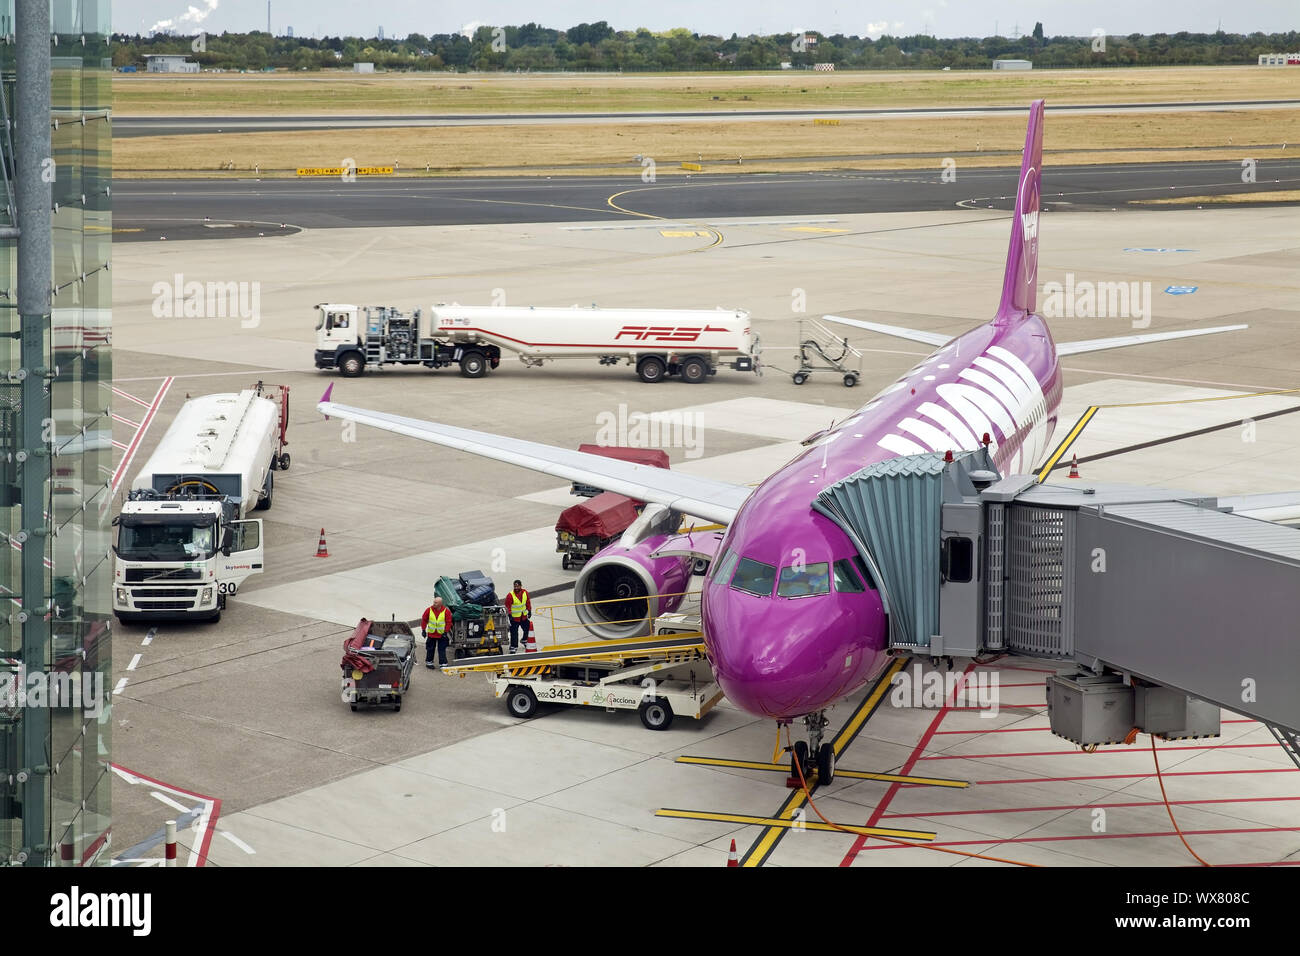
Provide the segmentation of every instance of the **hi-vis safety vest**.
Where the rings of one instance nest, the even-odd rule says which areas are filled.
[[[426,636],[431,637],[438,637],[445,633],[446,629],[446,607],[437,612],[431,611],[426,625]]]
[[[510,617],[516,619],[521,618],[527,609],[528,597],[528,592],[524,590],[521,598],[512,591],[509,596],[509,611]]]

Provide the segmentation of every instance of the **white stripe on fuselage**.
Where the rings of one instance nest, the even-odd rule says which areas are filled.
[[[994,439],[989,452],[997,453],[994,424],[1004,437],[1003,445],[1010,443],[1014,446],[1006,464],[1012,472],[1038,459],[1046,446],[1046,400],[1041,386],[1028,367],[1018,356],[1001,346],[994,345],[971,361],[971,365],[955,373],[962,382],[945,382],[935,388],[936,395],[944,404],[929,400],[922,401],[895,424],[895,430],[880,440],[878,446],[896,455],[975,449],[985,433]],[[883,395],[897,390],[905,383],[899,382],[882,391]]]

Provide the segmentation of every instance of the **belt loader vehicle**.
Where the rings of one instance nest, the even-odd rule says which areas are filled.
[[[262,521],[247,519],[252,510],[272,507],[275,467],[288,468],[290,456],[284,451],[288,403],[288,387],[260,385],[240,392],[200,396],[187,401],[133,482],[128,498],[114,522],[116,529],[113,612],[123,622],[148,619],[219,620],[226,601],[250,575],[262,572],[263,563]]]
[[[695,310],[498,307],[434,305],[425,320],[419,309],[407,314],[388,307],[362,307],[329,303],[318,305],[315,364],[318,369],[337,369],[346,376],[359,376],[367,366],[381,367],[386,364],[417,364],[436,369],[456,363],[464,376],[478,379],[499,366],[503,354],[514,353],[527,368],[560,358],[596,358],[601,365],[625,364],[635,369],[642,382],[656,382],[675,374],[688,383],[702,383],[720,367],[760,373],[760,343],[751,326],[749,313],[742,310]]]

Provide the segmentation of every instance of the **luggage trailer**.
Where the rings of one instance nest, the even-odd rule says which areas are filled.
[[[724,697],[705,654],[702,636],[699,631],[623,641],[601,641],[553,646],[536,653],[478,658],[446,665],[443,671],[463,676],[469,672],[487,673],[497,698],[504,698],[509,715],[523,720],[535,716],[541,703],[620,710],[636,711],[646,729],[667,730],[676,716],[701,719]]]

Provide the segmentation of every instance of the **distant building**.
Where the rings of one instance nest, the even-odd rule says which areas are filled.
[[[818,38],[815,34],[805,33],[802,38],[805,49],[810,49],[816,46],[818,42]]]
[[[378,29],[377,39],[382,42],[384,39],[384,30],[381,24]]]
[[[828,72],[833,72],[835,69],[835,63],[825,62],[823,63],[818,63],[814,64],[813,68],[815,71]]]
[[[287,26],[286,30],[288,30],[286,34],[287,38],[294,38],[293,26]]]
[[[367,74],[375,72],[373,62],[354,62],[354,73],[360,73]]]
[[[184,54],[151,54],[145,56],[147,72],[156,73],[199,73],[199,64],[187,60]]]
[[[789,70],[793,68],[791,62],[787,61],[780,62],[780,69],[785,70]]]
[[[1032,61],[1016,59],[1001,59],[992,61],[992,68],[995,70],[1032,70]]]
[[[1258,60],[1258,66],[1300,66],[1300,53],[1274,53],[1270,54],[1260,54]]]

